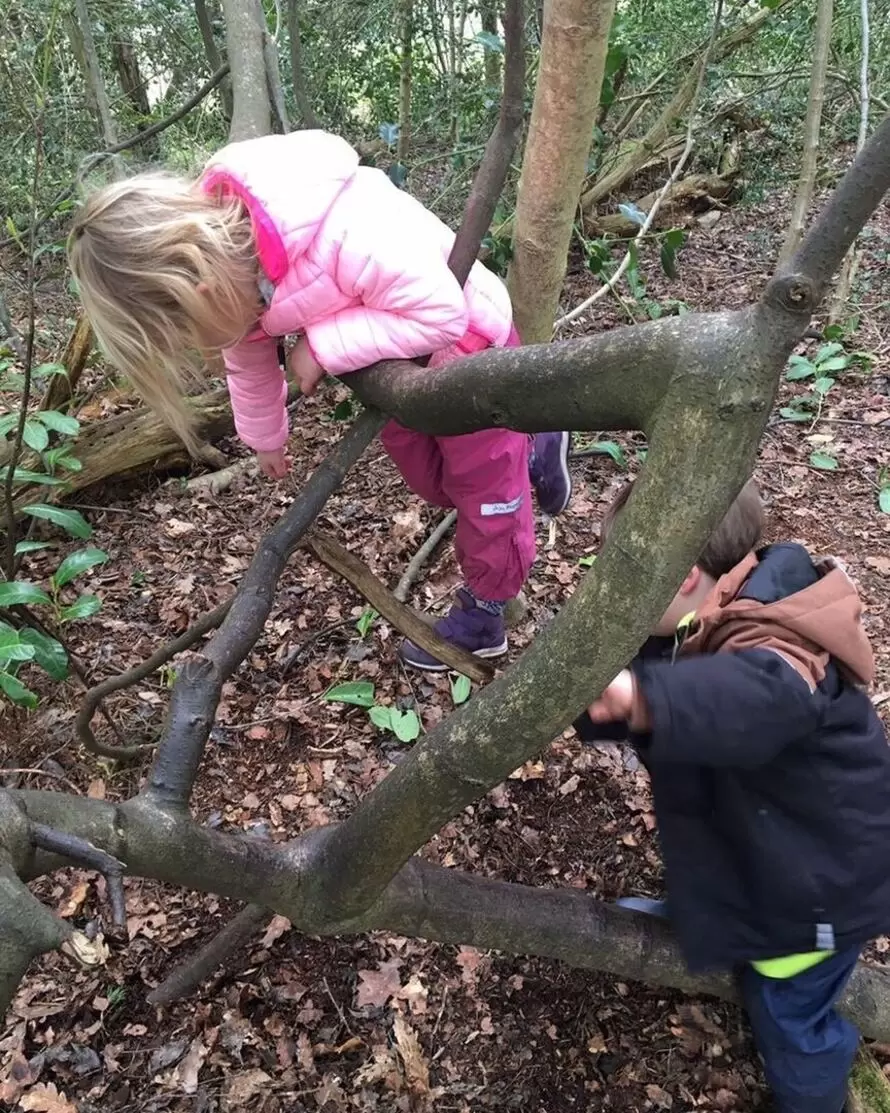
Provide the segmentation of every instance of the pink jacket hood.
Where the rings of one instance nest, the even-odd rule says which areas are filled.
[[[358,153],[343,138],[321,131],[301,131],[290,137],[272,135],[230,144],[219,151],[208,163],[202,177],[202,184],[206,191],[239,196],[251,214],[261,264],[268,278],[277,285],[287,273],[289,260],[304,253],[337,196],[354,176],[359,165]]]
[[[269,284],[262,283],[266,308],[254,333],[224,353],[237,432],[256,451],[277,451],[287,440],[286,386],[277,356],[277,339],[292,334],[304,334],[319,363],[331,374],[348,373],[384,359],[410,359],[435,353],[434,365],[465,351],[507,342],[513,317],[508,295],[502,281],[477,262],[462,290],[446,264],[455,234],[412,196],[396,188],[380,170],[360,166],[357,152],[341,138],[318,130],[250,139],[224,147],[208,164],[200,182],[207,193],[238,196],[251,216],[260,264]]]

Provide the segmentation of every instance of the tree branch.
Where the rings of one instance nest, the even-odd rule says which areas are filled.
[[[397,585],[393,593],[394,598],[402,603],[406,603],[411,587],[416,580],[423,565],[444,538],[455,523],[457,515],[456,510],[450,510],[442,518],[411,559]]]
[[[126,910],[122,879],[124,865],[114,857],[94,846],[89,841],[56,830],[35,822],[30,829],[31,841],[36,848],[55,854],[59,854],[83,866],[100,872],[106,879],[109,899],[112,907],[114,923],[119,927],[126,926]]]
[[[418,615],[411,608],[400,602],[378,578],[373,575],[366,565],[330,536],[314,529],[306,541],[306,546],[327,566],[347,579],[381,615],[399,631],[451,668],[480,684],[490,680],[494,674],[493,666],[470,653],[444,640]]]
[[[121,674],[109,678],[94,686],[87,691],[75,722],[75,730],[78,738],[87,750],[96,755],[119,761],[129,761],[137,758],[154,747],[153,743],[128,747],[106,745],[97,739],[91,728],[91,722],[103,699],[112,693],[130,686],[144,679],[178,654],[187,650],[205,635],[219,626],[230,609],[232,600],[227,600],[212,611],[204,615],[180,636],[162,646],[145,661]]]
[[[362,413],[308,480],[301,493],[272,530],[264,537],[217,634],[202,652],[184,666],[173,688],[166,730],[144,793],[153,800],[171,808],[186,808],[224,681],[240,664],[256,640],[272,606],[276,583],[292,550],[312,524],[331,495],[338,489],[350,467],[357,461],[385,423],[385,418],[373,409]]]
[[[707,993],[735,1001],[736,990],[729,976],[691,976],[666,924],[602,903],[578,889],[533,887],[482,878],[415,859],[406,864],[362,917],[337,922],[323,919],[309,880],[313,874],[332,868],[327,853],[333,829],[314,830],[287,845],[200,828],[188,816],[170,816],[139,797],[117,806],[101,801],[49,792],[22,791],[11,794],[33,820],[79,835],[127,861],[129,870],[136,875],[253,902],[257,910],[244,909],[228,929],[230,945],[239,923],[239,944],[260,926],[262,909],[269,908],[288,918],[299,932],[328,935],[370,931],[389,931],[437,941],[557,959],[579,967],[694,993]],[[842,1000],[842,1008],[868,1038],[890,1041],[890,969],[859,963]],[[32,877],[57,863],[32,861],[26,854],[15,857],[17,873]],[[200,954],[223,959],[232,951],[204,949]],[[6,903],[0,902],[0,919]]]

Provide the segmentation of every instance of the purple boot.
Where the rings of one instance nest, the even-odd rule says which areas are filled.
[[[529,465],[529,474],[542,512],[552,518],[563,512],[569,503],[572,492],[572,481],[568,465],[568,458],[571,442],[571,433],[565,431],[539,433],[534,436]]]
[[[506,653],[508,648],[503,615],[494,614],[478,606],[468,589],[460,588],[448,615],[437,622],[434,627],[435,632],[445,640],[479,657],[490,658],[501,656]],[[425,671],[447,671],[448,666],[406,638],[399,650],[400,659],[406,664]]]

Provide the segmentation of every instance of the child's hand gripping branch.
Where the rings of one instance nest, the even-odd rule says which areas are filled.
[[[287,357],[288,368],[304,396],[312,396],[325,375],[325,370],[317,361],[305,336],[302,336]],[[262,474],[271,479],[282,479],[291,471],[291,463],[284,446],[278,449],[257,451],[256,456]]]

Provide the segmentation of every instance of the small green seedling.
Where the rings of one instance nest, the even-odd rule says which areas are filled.
[[[472,684],[469,678],[463,674],[459,674],[452,678],[450,682],[452,700],[455,706],[459,706],[467,701],[471,693]]]
[[[418,716],[413,710],[402,711],[394,707],[375,705],[369,710],[369,716],[371,720],[379,729],[392,732],[401,742],[409,743],[415,741],[419,736],[421,728]]]
[[[356,629],[361,638],[365,638],[375,620],[379,617],[378,612],[370,607],[366,607],[362,612],[355,624]]]

